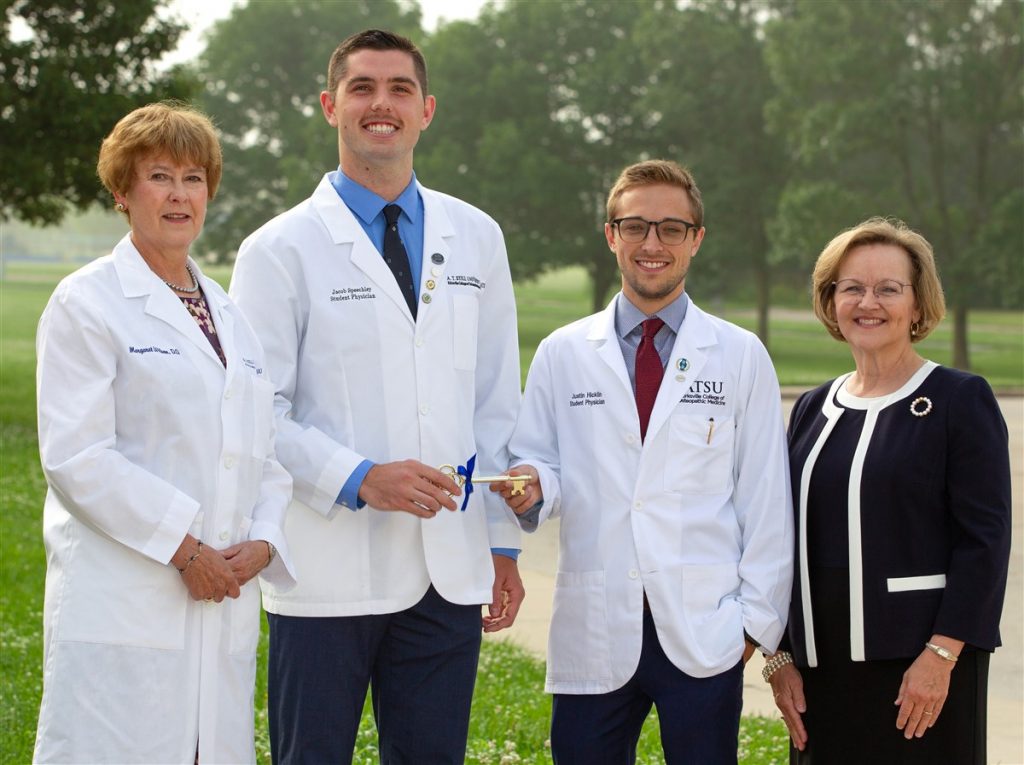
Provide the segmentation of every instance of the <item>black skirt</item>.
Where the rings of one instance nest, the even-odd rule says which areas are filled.
[[[850,660],[848,570],[833,568],[811,569],[812,597],[818,668],[800,668],[803,679],[807,710],[803,717],[809,739],[803,753],[791,748],[791,765],[986,765],[986,720],[989,653],[966,646],[952,672],[949,693],[936,724],[921,737],[907,741],[896,727],[898,707],[894,704],[905,672],[917,656],[904,659],[857,662]]]

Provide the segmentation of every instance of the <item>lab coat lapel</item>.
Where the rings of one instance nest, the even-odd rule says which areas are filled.
[[[201,280],[209,309],[211,313],[217,333],[219,341],[227,363],[227,372],[232,373],[239,360],[235,351],[235,325],[234,318],[229,308],[229,301],[219,290],[212,287],[212,282],[208,277],[202,276],[198,270],[197,275]]]
[[[419,290],[420,301],[417,317],[417,323],[429,321],[431,317],[438,314],[438,304],[449,299],[446,287],[445,272],[450,262],[454,248],[455,228],[439,198],[428,189],[418,186],[424,205],[424,222],[423,251],[417,254],[421,263],[421,270]],[[444,260],[439,264],[432,261],[433,254],[440,254]],[[427,288],[427,281],[433,281],[435,289],[431,290]],[[430,302],[423,302],[423,297],[430,295]]]
[[[123,294],[129,298],[146,298],[144,312],[168,324],[216,363],[218,367],[222,367],[220,360],[195,320],[184,307],[180,300],[148,266],[130,239],[130,235],[126,235],[114,249],[114,264]]]
[[[587,336],[587,340],[597,355],[609,368],[619,382],[628,393],[628,400],[634,401],[634,394],[615,328],[615,301],[614,299],[604,311],[594,316],[590,329]]]
[[[349,245],[351,263],[367,275],[381,293],[391,300],[411,324],[413,318],[394,276],[380,253],[370,240],[353,213],[340,198],[326,174],[313,194],[312,203],[328,230],[334,245]]]
[[[705,349],[717,345],[717,337],[711,324],[704,313],[691,301],[687,309],[686,316],[677,334],[650,418],[646,441],[653,441],[656,434],[667,421],[676,406],[699,376],[709,357]]]

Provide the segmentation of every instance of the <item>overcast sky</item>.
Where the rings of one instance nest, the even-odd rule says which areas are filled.
[[[191,24],[190,30],[183,35],[177,50],[164,59],[164,63],[168,65],[190,60],[202,50],[202,34],[214,22],[227,16],[235,5],[239,4],[239,0],[172,0],[169,4],[170,10]],[[433,31],[440,20],[475,19],[486,0],[419,0],[425,29]],[[275,0],[252,0],[256,2],[272,2]],[[346,0],[338,0],[340,6]]]

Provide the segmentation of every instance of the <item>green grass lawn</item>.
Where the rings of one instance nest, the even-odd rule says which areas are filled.
[[[34,335],[37,319],[58,278],[72,269],[63,265],[26,268],[17,264],[9,265],[0,287],[0,571],[0,760],[13,763],[30,761],[41,688],[41,617],[45,563],[41,540],[41,507],[45,485],[39,468],[35,427],[34,380]],[[547,734],[551,700],[542,693],[544,664],[521,648],[485,640],[478,677],[467,761],[473,763],[548,763]],[[851,367],[847,348],[831,339],[808,312],[785,310],[772,319],[772,353],[783,385],[811,387]],[[517,286],[523,376],[537,344],[552,329],[589,313],[588,288],[580,270],[551,273],[537,283]],[[1020,312],[975,312],[971,319],[971,348],[976,369],[998,387],[1024,387],[1023,320]],[[740,761],[748,765],[786,762],[786,736],[781,722],[744,717],[740,737]],[[257,695],[257,749],[261,762],[267,762],[265,674],[266,635],[261,642]],[[655,714],[645,725],[638,756],[638,763],[662,762]],[[949,328],[941,328],[921,346],[923,354],[941,363],[948,362]],[[365,714],[355,762],[377,762],[372,719]],[[749,307],[706,307],[750,328],[755,320]],[[207,270],[225,285],[230,274],[226,267]]]

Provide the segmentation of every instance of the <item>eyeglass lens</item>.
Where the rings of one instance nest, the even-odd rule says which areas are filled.
[[[896,280],[883,280],[878,282],[871,288],[875,298],[881,301],[895,299],[903,295],[904,285]],[[868,286],[852,279],[845,279],[835,282],[835,290],[837,295],[844,298],[862,298],[867,294]]]

